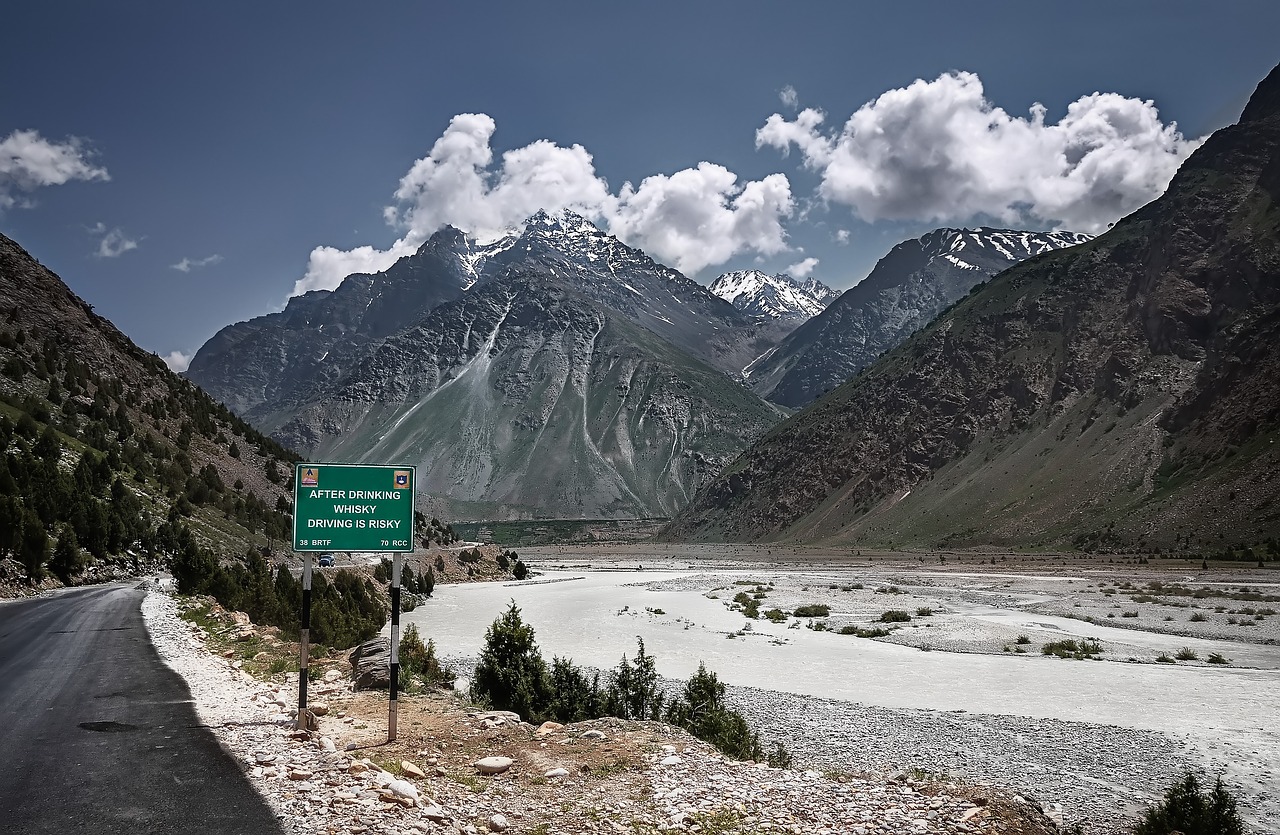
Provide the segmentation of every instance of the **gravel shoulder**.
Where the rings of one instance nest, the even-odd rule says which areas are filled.
[[[142,605],[151,638],[162,658],[186,679],[201,717],[277,813],[282,826],[291,833],[433,833],[526,832],[544,835],[592,832],[845,833],[1007,833],[1011,835],[1050,835],[1055,826],[1034,801],[988,786],[923,772],[863,773],[851,768],[791,770],[727,761],[704,744],[665,724],[605,719],[565,726],[534,727],[507,715],[477,711],[452,694],[437,693],[401,701],[397,742],[386,743],[385,695],[351,692],[340,663],[332,662],[311,690],[319,718],[313,732],[295,732],[291,709],[296,693],[296,673],[263,682],[248,674],[232,646],[223,656],[209,652],[211,638],[234,642],[254,630],[240,618],[205,628],[181,619],[177,602],[167,594],[152,590]],[[485,758],[498,757],[498,773],[486,774]]]

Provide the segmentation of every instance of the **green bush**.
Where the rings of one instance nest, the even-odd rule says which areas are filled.
[[[1103,651],[1100,642],[1096,641],[1082,640],[1078,643],[1073,638],[1045,643],[1041,649],[1043,655],[1052,655],[1062,658],[1071,658],[1079,661]]]
[[[551,701],[546,665],[535,642],[533,628],[523,623],[518,606],[512,601],[507,611],[493,622],[485,633],[485,644],[476,667],[470,689],[470,696],[474,701],[488,704],[495,709],[514,711],[528,721],[540,721],[546,718],[546,710]]]
[[[1167,789],[1162,802],[1145,813],[1142,819],[1133,829],[1133,835],[1167,835],[1178,832],[1188,835],[1243,835],[1244,827],[1238,813],[1235,799],[1218,778],[1212,790],[1203,793],[1194,774],[1188,773]]]
[[[706,670],[701,662],[698,671],[686,682],[683,692],[667,706],[666,722],[688,730],[699,738],[712,744],[723,753],[736,759],[763,761],[764,757],[757,735],[750,727],[743,716],[724,704],[725,686],[714,673]]]
[[[427,686],[439,686],[452,687],[456,677],[453,671],[441,664],[436,656],[434,642],[430,638],[424,646],[415,623],[410,625],[401,638],[399,650],[399,656],[401,683],[406,686],[412,676],[420,677]]]

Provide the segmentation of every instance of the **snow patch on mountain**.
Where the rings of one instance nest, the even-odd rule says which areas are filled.
[[[757,270],[744,270],[723,274],[710,285],[711,292],[748,314],[757,318],[806,320],[818,314],[840,294],[813,278],[799,281],[785,274],[769,275]]]

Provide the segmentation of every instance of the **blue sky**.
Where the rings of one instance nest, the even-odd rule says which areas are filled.
[[[535,205],[560,203],[584,212],[608,230],[706,283],[725,270],[750,267],[808,273],[842,290],[857,282],[896,241],[941,225],[993,224],[1095,231],[1157,194],[1200,137],[1235,120],[1256,83],[1279,61],[1280,4],[1269,2],[992,3],[557,2],[531,3],[39,3],[6,11],[7,42],[0,54],[0,232],[12,237],[148,351],[189,355],[225,324],[279,309],[296,289],[330,286],[352,268],[379,268],[446,221],[480,233],[510,223]]]

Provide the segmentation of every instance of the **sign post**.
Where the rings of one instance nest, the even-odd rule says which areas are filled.
[[[395,741],[397,733],[397,726],[399,659],[399,625],[402,565],[402,554],[398,552],[393,555],[393,563],[391,589],[391,644],[390,667],[389,716],[389,741]]]
[[[400,583],[403,553],[413,551],[414,504],[416,484],[416,470],[413,466],[300,463],[295,465],[293,548],[297,552],[304,552],[302,617],[299,680],[298,728],[305,728],[310,619],[312,552],[345,551],[355,553],[393,553],[390,674],[389,741],[395,741],[398,687]]]
[[[302,580],[303,586],[300,640],[299,691],[299,703],[296,726],[297,731],[307,729],[306,707],[307,703],[310,614],[312,575],[312,557],[309,552],[305,554]]]

